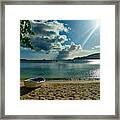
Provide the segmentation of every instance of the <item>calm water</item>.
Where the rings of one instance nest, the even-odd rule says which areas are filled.
[[[20,68],[21,74],[20,75],[21,79],[25,79],[26,78],[39,76],[47,78],[63,78],[70,79],[68,78],[75,79],[90,79],[95,78],[99,79],[100,77],[100,61],[98,60],[89,60],[85,61],[80,62],[82,61],[80,61],[72,63],[73,62],[66,62],[62,61],[50,63],[43,63],[45,62],[41,63],[40,62],[36,63],[22,63],[20,64]]]

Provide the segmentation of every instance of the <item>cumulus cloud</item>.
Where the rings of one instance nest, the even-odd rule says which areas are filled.
[[[76,44],[73,42],[71,42],[71,40],[65,33],[69,32],[71,30],[70,27],[69,27],[63,23],[59,22],[55,20],[50,20],[52,21],[46,20],[33,20],[32,22],[31,20],[32,30],[35,34],[35,35],[30,38],[32,39],[30,39],[33,46],[34,50],[38,52],[42,51],[46,52],[46,54],[50,53],[52,51],[53,53],[53,51],[57,53],[56,59],[64,59],[68,58],[70,54],[74,54],[77,51],[82,49],[81,45],[80,44]],[[68,45],[66,41],[70,41],[70,42]]]
[[[34,49],[37,51],[43,50],[47,51],[51,49],[51,41],[50,40],[46,38],[42,38],[37,36],[38,37],[33,37],[31,41],[32,44]]]
[[[56,59],[67,59],[71,54],[75,55],[73,54],[77,52],[79,51],[79,53],[82,48],[80,44],[78,44],[78,45],[73,42],[72,41],[71,45],[65,45],[65,48],[60,51],[59,52],[59,53]]]
[[[54,21],[40,20],[33,20],[32,22],[31,20],[32,26],[32,31],[36,34],[31,38],[31,42],[35,50],[39,51],[40,50],[44,50],[48,52],[49,51],[53,49],[60,50],[61,50],[65,47],[61,44],[64,43],[66,41],[70,40],[69,39],[67,36],[62,34],[61,36],[60,32],[65,32],[65,33],[69,31],[70,29],[70,28],[65,26],[64,24],[59,22],[55,20]]]
[[[58,59],[64,59],[68,58],[69,54],[69,51],[63,50],[61,51],[59,51],[59,53],[57,57],[55,58]]]
[[[70,29],[69,27],[65,27],[65,25],[64,24],[59,22],[55,20],[56,21],[49,21],[51,22],[47,21],[42,21],[44,20],[37,22],[33,21],[35,22],[32,21],[32,30],[36,33],[41,34],[42,31],[42,35],[44,31],[45,32],[53,32],[54,34],[58,34],[59,36],[59,32],[62,31],[68,32]],[[45,35],[47,33],[44,34]]]

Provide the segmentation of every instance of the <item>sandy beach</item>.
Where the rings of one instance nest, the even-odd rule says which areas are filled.
[[[88,81],[82,80],[84,81],[81,80],[77,81],[47,81],[43,83],[41,83],[40,87],[36,88],[26,88],[22,82],[21,81],[20,94],[21,95],[20,98],[22,100],[30,100],[28,99],[37,100],[99,100],[100,98],[100,81],[98,80],[86,80]]]

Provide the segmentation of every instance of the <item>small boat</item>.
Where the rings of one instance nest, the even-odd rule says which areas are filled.
[[[41,83],[45,82],[45,78],[40,77],[37,77],[33,78],[27,79],[24,81],[24,85],[27,87],[32,88],[38,87],[42,84]]]

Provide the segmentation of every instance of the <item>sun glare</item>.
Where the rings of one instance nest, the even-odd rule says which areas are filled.
[[[83,48],[87,42],[91,36],[92,36],[95,31],[100,25],[100,21],[98,20],[96,20],[96,21],[92,29],[93,30],[89,29],[90,30],[91,30],[87,36],[82,45]]]

